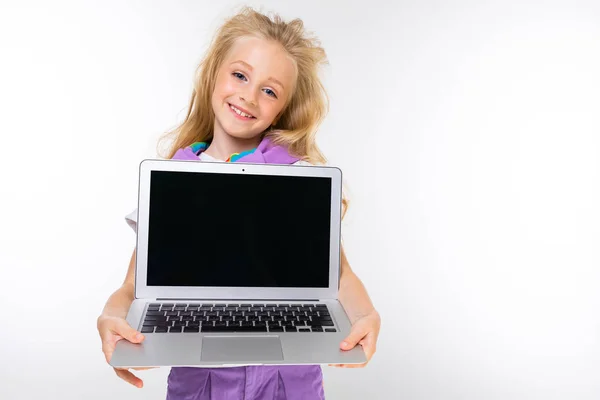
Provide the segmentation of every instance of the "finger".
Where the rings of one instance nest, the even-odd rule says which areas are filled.
[[[364,363],[360,364],[344,364],[344,368],[362,368],[366,367],[367,363]]]
[[[359,341],[364,338],[367,333],[366,326],[360,323],[353,326],[349,335],[341,342],[340,347],[343,349],[348,350],[354,348]]]
[[[103,337],[102,344],[102,350],[105,356],[106,362],[109,363],[118,341],[123,339],[123,337],[117,334],[113,333],[108,329],[102,336]]]
[[[129,371],[125,369],[115,368],[114,370],[119,377],[129,383],[139,388],[143,388],[143,381],[139,378]]]
[[[105,358],[107,363],[110,363],[110,360],[114,351],[114,345],[112,345],[108,342],[106,341],[102,341],[102,350],[105,356]]]
[[[329,366],[339,368],[361,368],[365,367],[367,363],[362,363],[364,364],[329,364]]]
[[[144,340],[144,336],[138,331],[133,328],[128,324],[126,320],[122,319],[117,322],[115,327],[114,332],[118,334],[129,341],[133,343],[139,343]]]
[[[362,345],[363,349],[364,352],[367,359],[367,363],[371,359],[376,350],[376,345],[372,335],[368,334],[360,343]]]

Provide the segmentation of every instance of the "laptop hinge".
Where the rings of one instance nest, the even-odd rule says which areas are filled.
[[[311,301],[309,302],[322,301],[319,299],[262,299],[258,298],[248,299],[226,299],[204,298],[156,298],[156,301],[202,301],[209,300],[238,301],[238,302],[245,301],[269,301],[284,302],[282,301],[289,302],[302,302]]]

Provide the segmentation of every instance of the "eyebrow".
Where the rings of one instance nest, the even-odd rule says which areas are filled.
[[[243,65],[251,71],[253,70],[253,67],[247,63],[241,60],[238,60],[231,63],[232,64],[238,63]],[[282,88],[285,89],[284,85],[279,81],[276,79],[272,77],[270,77],[267,79],[278,85]]]

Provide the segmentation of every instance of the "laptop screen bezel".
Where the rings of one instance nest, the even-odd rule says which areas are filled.
[[[136,247],[135,298],[178,299],[204,299],[243,300],[247,299],[270,300],[313,300],[337,298],[340,272],[341,205],[342,193],[342,172],[339,168],[330,166],[317,166],[208,162],[199,162],[191,160],[175,160],[147,159],[140,162],[139,173],[137,232]],[[313,177],[325,177],[331,179],[331,199],[329,273],[329,283],[327,288],[293,288],[289,287],[279,288],[250,287],[162,286],[147,286],[147,265],[151,171],[174,171],[233,174],[269,175]]]

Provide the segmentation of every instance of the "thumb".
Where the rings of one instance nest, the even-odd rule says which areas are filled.
[[[366,336],[367,332],[366,330],[360,322],[359,322],[352,326],[350,334],[344,339],[340,345],[341,349],[346,349],[348,350],[354,348],[360,340],[361,340]]]
[[[142,341],[144,337],[140,332],[134,329],[128,324],[126,320],[122,319],[117,326],[116,333],[118,334],[127,340],[133,343],[138,343]]]

